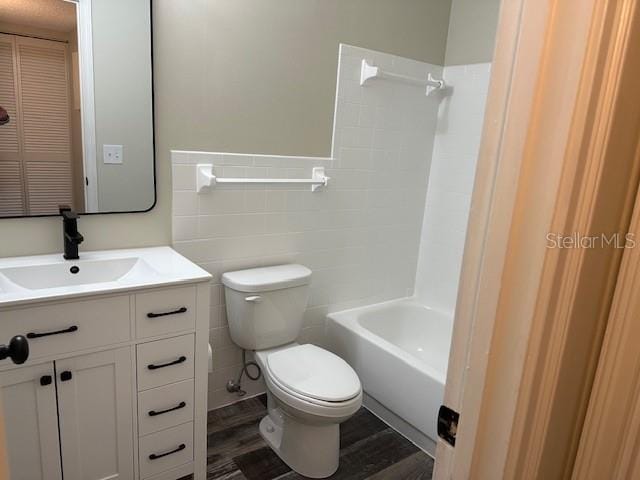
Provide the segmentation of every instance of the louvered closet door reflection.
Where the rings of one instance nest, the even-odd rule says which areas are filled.
[[[17,104],[17,73],[15,57],[15,42],[13,36],[0,34],[0,104],[8,113],[10,117],[9,123],[0,126],[0,216],[17,216],[26,214],[24,193],[18,125]]]
[[[33,215],[57,213],[59,204],[72,204],[72,160],[70,122],[70,99],[68,57],[66,45],[62,43],[21,37],[16,37],[16,44],[19,76],[19,96],[22,111],[23,173],[26,179],[26,195],[29,214]]]

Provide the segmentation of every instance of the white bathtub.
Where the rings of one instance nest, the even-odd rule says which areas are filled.
[[[443,398],[453,321],[450,315],[428,308],[410,299],[402,299],[389,302],[328,314],[327,339],[329,348],[348,362],[358,373],[368,398],[373,401],[364,403],[419,445],[432,452],[437,436],[436,430],[437,412]],[[399,419],[401,424],[396,425],[386,412]]]

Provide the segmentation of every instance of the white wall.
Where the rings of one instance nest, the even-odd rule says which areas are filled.
[[[453,314],[455,307],[472,191],[482,129],[491,63],[445,66],[443,75],[452,92],[440,105],[421,237],[419,258],[415,289],[415,294],[418,300],[430,307]]]
[[[429,72],[440,77],[442,67],[343,45],[341,50],[332,158],[283,157],[186,152],[174,152],[173,157],[173,235],[175,249],[213,273],[211,339],[214,349],[214,372],[210,382],[210,408],[238,399],[224,390],[225,381],[237,376],[241,354],[229,339],[220,276],[224,271],[289,262],[303,263],[313,270],[312,290],[302,341],[321,342],[327,312],[409,295],[414,289],[420,232],[438,103],[436,97],[426,97],[423,88],[393,82],[375,81],[364,87],[359,86],[360,63],[363,59],[405,75],[426,77]],[[215,164],[218,176],[309,177],[313,166],[325,166],[332,182],[326,190],[314,193],[307,187],[221,186],[199,196],[195,191],[195,166],[197,162]],[[262,390],[262,385],[245,380],[245,388],[251,393]]]

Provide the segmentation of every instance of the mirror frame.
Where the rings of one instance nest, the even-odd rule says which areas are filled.
[[[77,26],[79,67],[81,79],[80,83],[81,111],[85,112],[85,106],[90,104],[91,116],[83,115],[81,123],[82,136],[83,166],[86,178],[91,174],[97,184],[97,152],[95,122],[94,86],[93,65],[93,52],[92,23],[82,21],[91,18],[91,0],[60,0],[76,4],[76,18]],[[78,212],[79,216],[92,215],[147,213],[154,209],[158,200],[156,149],[155,111],[154,70],[154,57],[153,0],[149,0],[150,40],[150,56],[151,76],[150,80],[151,92],[151,110],[152,146],[153,202],[148,208],[141,210],[82,212]],[[56,217],[60,214],[40,214],[34,215],[0,216],[0,221],[6,219],[37,218]],[[93,161],[93,166],[88,176],[87,167],[87,152]],[[88,137],[94,148],[86,149]],[[92,201],[97,202],[97,195]],[[89,200],[86,194],[84,200]],[[82,68],[86,65],[91,68]]]

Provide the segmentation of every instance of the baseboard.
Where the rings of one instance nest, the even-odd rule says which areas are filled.
[[[365,393],[363,397],[363,405],[373,414],[430,456],[435,459],[436,442],[395,414],[369,395]]]
[[[237,398],[237,400],[228,402],[214,407],[212,408],[208,408],[209,413],[210,412],[242,401],[266,395],[266,392],[258,392],[248,395],[242,396]]]

